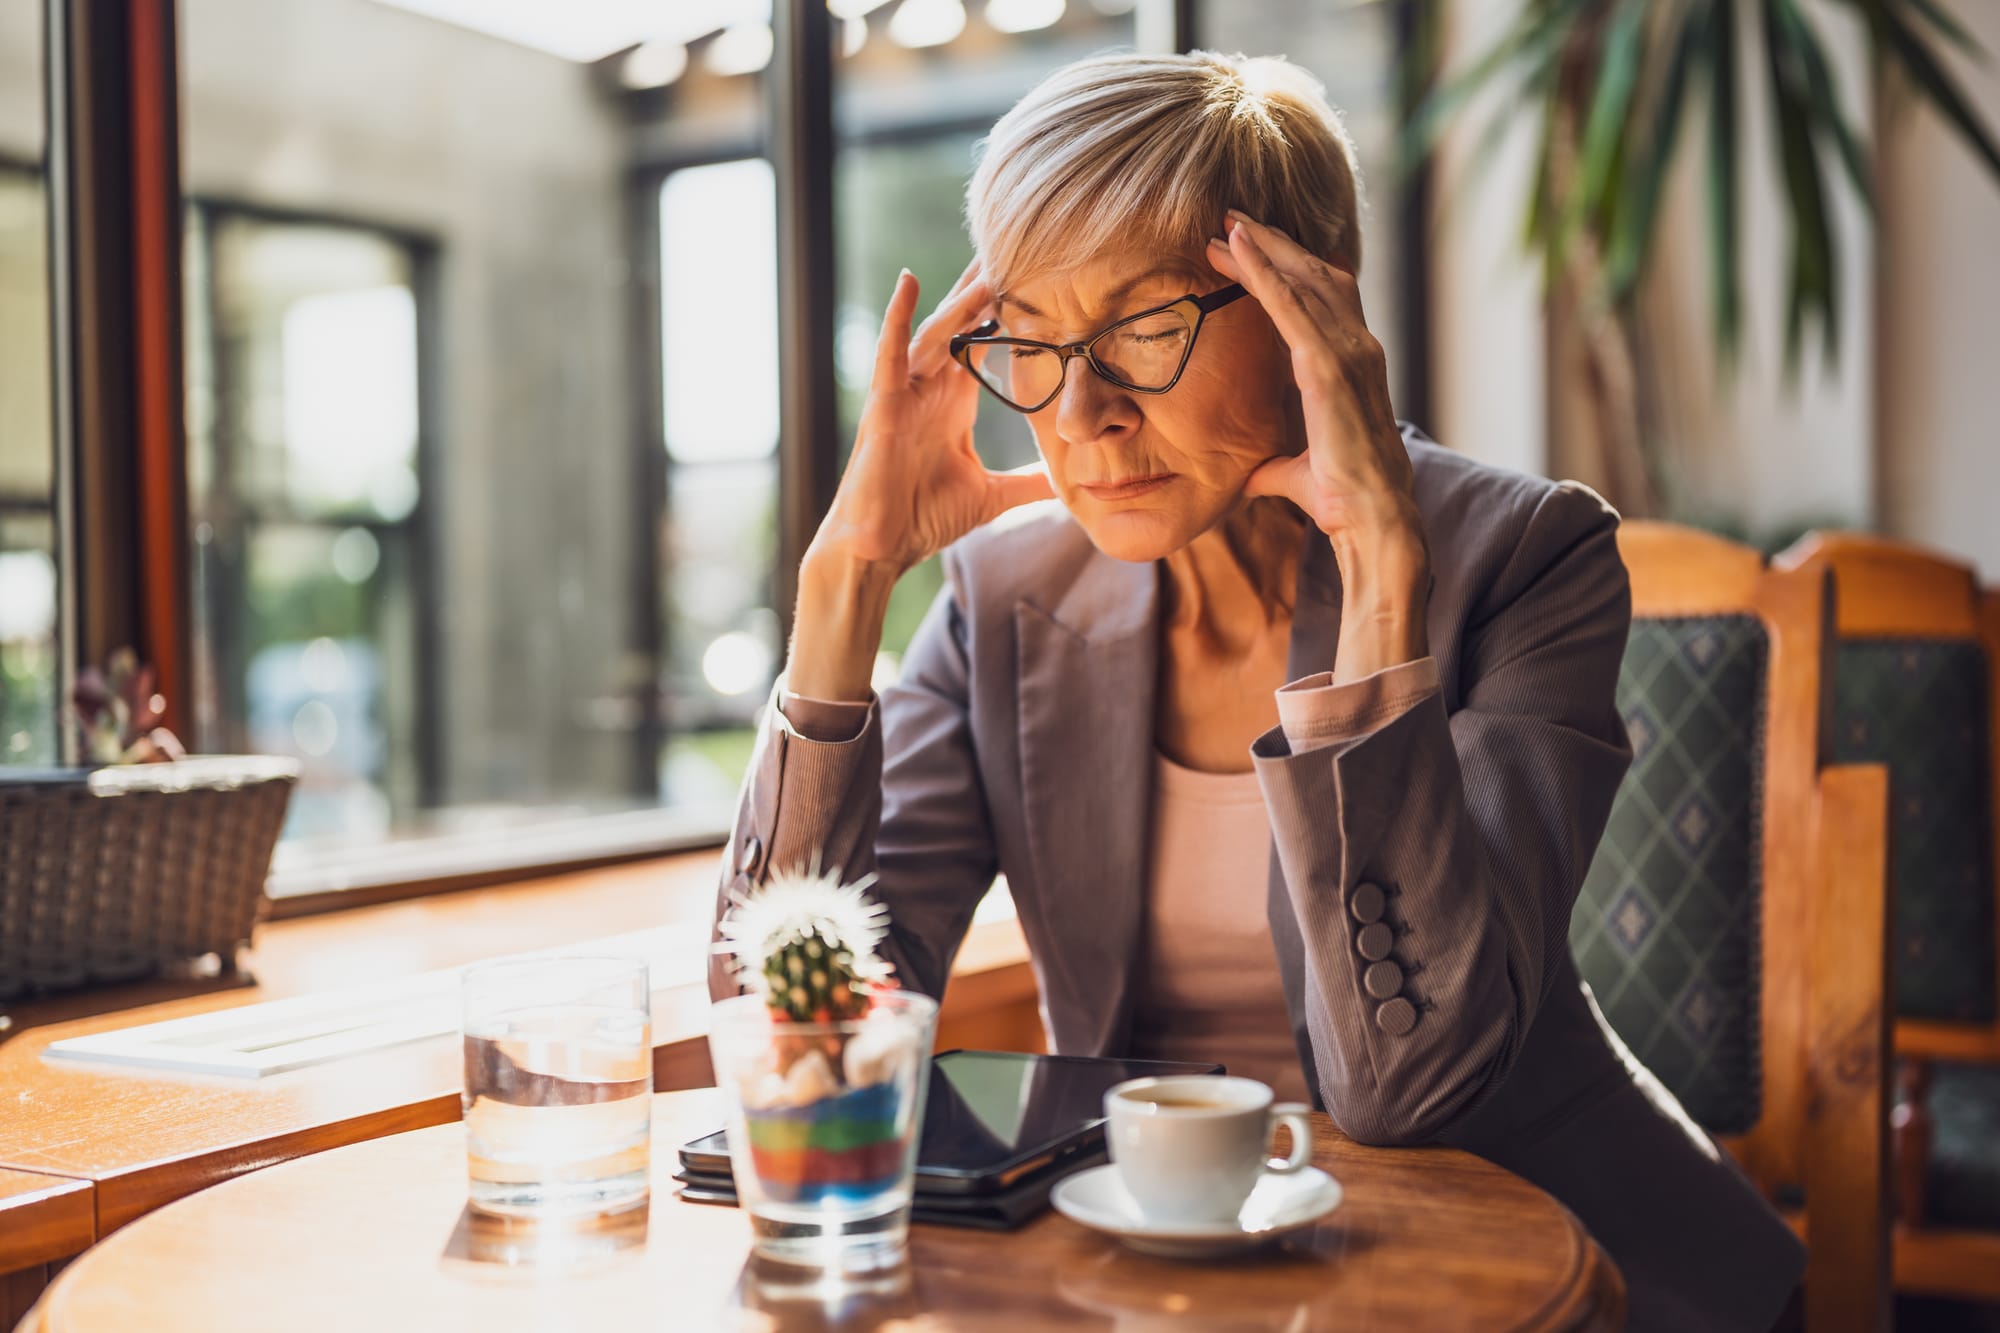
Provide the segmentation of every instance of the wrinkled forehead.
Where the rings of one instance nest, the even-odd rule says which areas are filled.
[[[1107,255],[1069,266],[1043,269],[1028,276],[1003,280],[994,297],[1001,322],[1026,318],[1093,324],[1110,322],[1143,308],[1203,290],[1217,279],[1205,264],[1191,257],[1156,251]]]

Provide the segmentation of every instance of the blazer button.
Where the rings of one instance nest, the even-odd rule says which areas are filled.
[[[758,872],[763,854],[762,844],[754,834],[745,839],[739,855],[738,868],[742,874],[754,877]]]
[[[1385,895],[1379,887],[1371,883],[1362,883],[1357,885],[1350,895],[1350,909],[1354,917],[1364,925],[1374,923],[1382,917],[1385,906]]]
[[[1414,1006],[1405,998],[1397,997],[1379,1006],[1376,1012],[1376,1022],[1381,1029],[1393,1036],[1405,1035],[1415,1026],[1416,1012]]]
[[[1370,964],[1364,974],[1364,986],[1370,996],[1385,1000],[1398,995],[1402,985],[1404,975],[1396,963],[1388,961],[1378,961]]]
[[[1371,962],[1386,959],[1393,947],[1393,930],[1386,922],[1377,921],[1362,928],[1357,937],[1357,947],[1363,957]]]

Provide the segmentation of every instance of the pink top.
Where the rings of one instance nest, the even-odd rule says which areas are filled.
[[[1141,1058],[1211,1061],[1271,1085],[1280,1101],[1309,1101],[1283,992],[1267,917],[1267,882],[1271,853],[1271,823],[1255,772],[1209,773],[1188,769],[1155,754],[1147,907],[1129,1054]],[[1338,686],[1326,672],[1286,684],[1276,694],[1282,730],[1293,753],[1356,742],[1435,693],[1438,683],[1435,659],[1426,657]],[[788,725],[816,740],[839,741],[860,733],[869,705],[810,699],[780,688],[780,708]]]
[[[1186,768],[1156,753],[1152,795],[1148,886],[1142,937],[1143,956],[1132,1016],[1130,1054],[1140,1058],[1213,1062],[1273,1086],[1280,1101],[1308,1101],[1265,911],[1272,829],[1255,772],[1208,773]]]

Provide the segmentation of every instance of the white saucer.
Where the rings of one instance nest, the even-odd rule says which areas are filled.
[[[1310,1166],[1290,1176],[1267,1172],[1260,1178],[1235,1220],[1218,1223],[1167,1223],[1146,1221],[1122,1184],[1115,1165],[1105,1164],[1066,1178],[1055,1186],[1050,1199],[1056,1209],[1076,1222],[1117,1237],[1138,1251],[1173,1258],[1208,1258],[1254,1249],[1281,1235],[1312,1225],[1336,1209],[1343,1198],[1340,1185],[1330,1175]]]

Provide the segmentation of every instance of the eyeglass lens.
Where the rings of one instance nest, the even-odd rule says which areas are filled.
[[[1125,384],[1143,390],[1159,390],[1172,383],[1186,355],[1194,329],[1178,310],[1165,310],[1116,325],[1099,336],[1090,348],[1101,367]],[[986,346],[977,373],[1008,401],[1030,408],[1041,404],[1057,393],[1063,373],[1063,360],[1056,353],[1038,348],[999,345]]]

